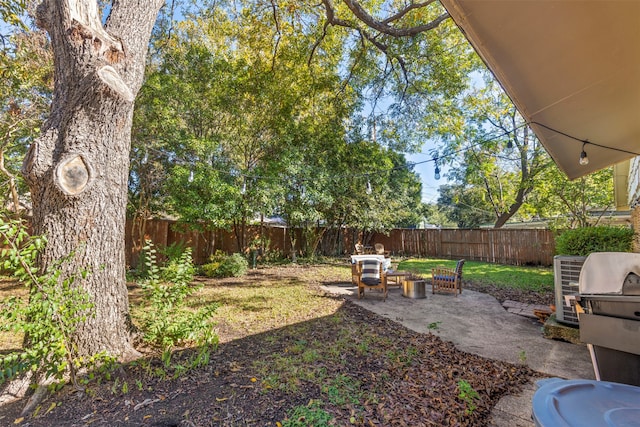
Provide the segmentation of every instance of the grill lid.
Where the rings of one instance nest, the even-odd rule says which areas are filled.
[[[583,264],[579,279],[579,293],[584,295],[595,294],[624,295],[640,295],[640,284],[635,276],[640,276],[640,254],[634,253],[612,252],[597,252],[589,255]]]

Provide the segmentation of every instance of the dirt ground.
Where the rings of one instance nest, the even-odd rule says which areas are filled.
[[[164,369],[160,359],[149,359],[119,367],[106,378],[102,373],[81,392],[67,386],[46,400],[34,416],[20,418],[23,401],[0,409],[0,425],[41,426],[336,426],[485,426],[492,408],[503,395],[515,393],[522,385],[539,375],[525,366],[509,364],[458,351],[453,345],[432,334],[419,334],[346,301],[339,300],[339,309],[332,315],[299,322],[261,333],[226,340],[221,329],[221,344],[211,352],[209,362],[203,367],[182,371]],[[501,294],[493,287],[484,287],[484,292],[495,292],[499,300],[510,299],[547,304],[549,296],[512,291]],[[195,350],[186,350],[173,355],[172,366],[187,365]],[[313,409],[320,407],[329,417],[329,421],[320,421]],[[461,380],[478,396],[461,393]],[[324,295],[328,303],[336,303],[337,296]]]

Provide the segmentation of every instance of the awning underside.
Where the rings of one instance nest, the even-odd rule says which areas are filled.
[[[589,1],[476,0],[441,0],[444,5],[504,88],[557,164],[571,180],[640,154],[640,1],[631,0]],[[582,139],[594,143],[584,146],[590,163],[585,166],[578,163],[583,146]]]

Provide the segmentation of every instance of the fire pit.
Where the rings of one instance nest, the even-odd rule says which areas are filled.
[[[426,282],[421,276],[413,274],[409,274],[405,278],[403,282],[403,296],[416,299],[426,298],[426,289],[425,291]]]

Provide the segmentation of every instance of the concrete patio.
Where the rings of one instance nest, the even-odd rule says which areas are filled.
[[[356,287],[349,283],[324,287],[327,292],[338,294],[375,313],[400,323],[415,332],[436,334],[445,340],[453,342],[458,349],[485,357],[516,364],[523,363],[541,373],[567,379],[594,379],[594,373],[587,347],[543,338],[540,323],[526,317],[507,312],[493,296],[464,289],[458,297],[452,294],[431,294],[430,285],[426,286],[426,298],[414,299],[403,297],[401,288],[390,288],[386,302],[375,292],[367,292],[365,298],[357,300]],[[531,416],[531,403],[536,384],[528,384],[519,395],[504,397],[494,409],[490,425],[495,427],[534,426]]]

